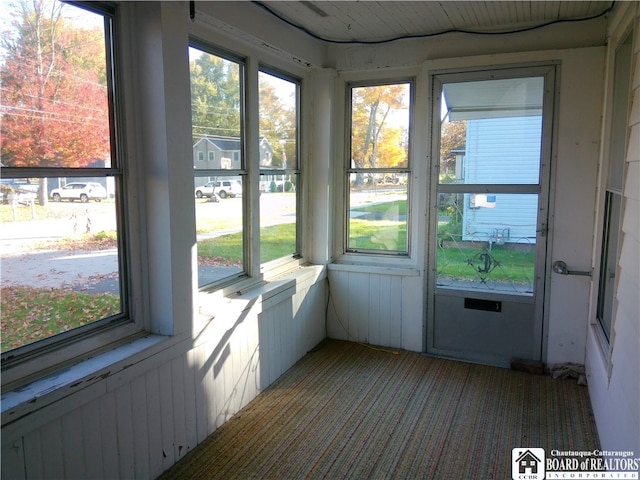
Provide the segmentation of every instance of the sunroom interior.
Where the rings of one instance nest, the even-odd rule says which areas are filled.
[[[635,96],[640,91],[640,10],[638,2],[511,1],[489,2],[115,1],[66,4],[104,18],[107,57],[110,161],[104,166],[22,164],[3,147],[2,178],[51,180],[104,177],[109,197],[102,202],[67,202],[82,208],[107,208],[117,228],[116,289],[119,302],[114,314],[38,341],[2,348],[2,478],[156,478],[188,454],[325,339],[333,339],[501,368],[523,365],[576,367],[583,370],[602,451],[640,453],[640,106]],[[3,250],[3,296],[13,256]],[[11,224],[3,221],[3,242],[10,238]],[[84,268],[91,268],[97,257],[86,256]],[[3,122],[15,110],[2,108]]]

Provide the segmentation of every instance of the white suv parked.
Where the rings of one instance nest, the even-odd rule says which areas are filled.
[[[223,199],[229,197],[238,197],[242,196],[242,185],[240,181],[236,180],[225,180],[221,181],[211,181],[202,186],[195,188],[195,195],[197,198],[210,197],[215,194],[216,195]]]
[[[98,183],[92,182],[73,182],[65,185],[65,187],[53,189],[50,194],[53,201],[59,202],[64,199],[72,201],[79,200],[83,203],[93,200],[97,202],[107,198],[107,193],[105,188]]]

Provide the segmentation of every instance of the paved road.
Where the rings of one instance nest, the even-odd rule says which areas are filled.
[[[13,286],[22,285],[49,288],[60,288],[99,293],[103,292],[118,293],[118,265],[117,250],[111,249],[100,251],[68,251],[64,250],[15,252],[8,254],[3,252],[0,265],[2,286]]]

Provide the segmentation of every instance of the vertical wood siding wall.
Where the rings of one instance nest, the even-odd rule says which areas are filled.
[[[2,432],[2,478],[13,479],[51,478],[62,479],[134,478],[139,479],[155,478],[185,455],[269,385],[325,337],[326,283],[321,281],[275,303],[264,301],[260,312],[250,312],[231,323],[233,327],[185,351],[174,351],[174,356],[165,353],[135,366],[134,375],[124,371],[17,421]]]
[[[400,274],[378,272],[374,269],[370,272],[329,269],[330,296],[327,314],[327,334],[330,338],[354,341],[388,347],[417,351],[423,351],[423,339],[421,334],[423,326],[423,281],[416,271],[410,271]]]
[[[612,347],[610,363],[606,359],[593,328],[589,332],[589,340],[587,344],[587,369],[589,381],[589,390],[602,448],[608,450],[630,450],[640,453],[640,377],[638,371],[640,364],[640,274],[638,267],[640,263],[640,20],[638,8],[631,10],[635,16],[635,41],[633,49],[631,99],[626,160],[626,176],[624,186],[623,213],[620,258],[617,270],[618,280],[615,315],[612,327],[611,343]]]

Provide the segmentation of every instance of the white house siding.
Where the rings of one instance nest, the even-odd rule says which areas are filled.
[[[176,345],[89,386],[3,427],[2,434],[2,478],[12,479],[33,478],[85,479],[90,478],[154,478],[185,455],[281,375],[308,351],[325,337],[324,314],[326,303],[326,283],[321,280],[314,284],[301,284],[269,299],[251,305],[234,316],[221,316],[216,325],[203,331],[194,347]]]
[[[587,369],[590,394],[602,448],[608,450],[633,450],[637,458],[640,448],[640,328],[640,279],[640,100],[640,23],[637,3],[629,5],[625,12],[625,18],[634,19],[635,33],[632,88],[626,161],[626,176],[624,184],[623,212],[620,258],[617,270],[618,284],[615,298],[617,304],[613,321],[610,352],[599,342],[596,324],[588,331],[587,354]],[[619,18],[621,25],[610,33],[615,39],[625,35],[627,24]]]
[[[463,182],[467,184],[505,184],[512,183],[537,184],[539,180],[542,116],[527,116],[525,117],[492,118],[467,121],[466,149],[463,170]],[[465,195],[465,202],[463,212],[463,241],[494,241],[497,230],[509,229],[509,236],[504,238],[505,243],[535,243],[538,199],[536,195],[524,195],[503,194],[493,196],[491,206],[472,207],[473,195]]]

